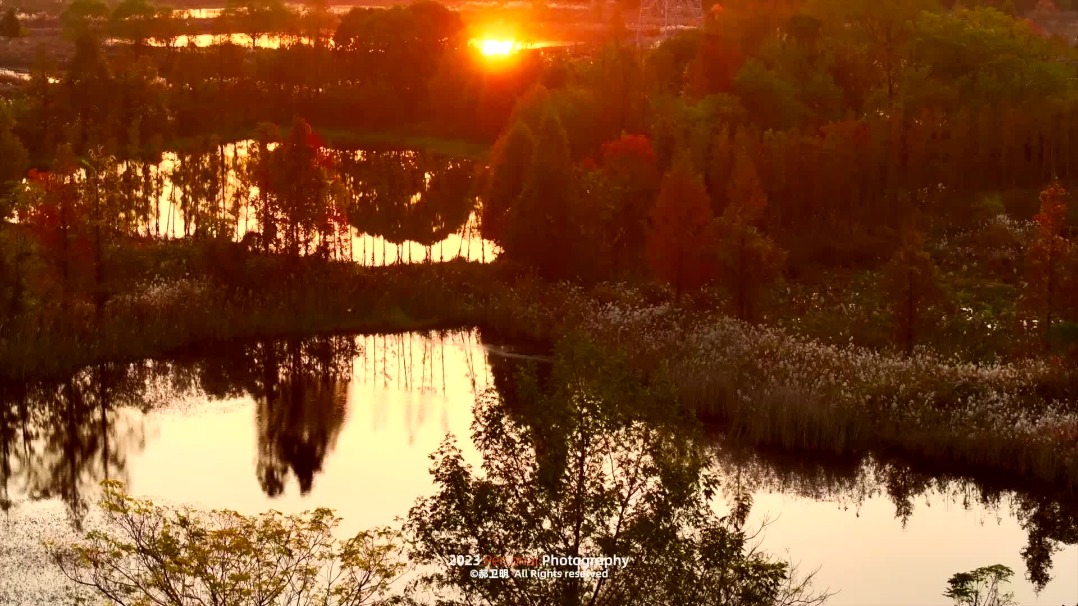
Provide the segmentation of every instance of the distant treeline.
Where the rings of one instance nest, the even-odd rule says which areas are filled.
[[[533,53],[492,71],[469,45],[460,15],[428,1],[389,10],[355,9],[338,21],[323,4],[298,15],[279,2],[250,4],[229,9],[218,19],[230,21],[229,31],[247,32],[253,42],[269,35],[280,36],[280,49],[247,48],[226,42],[203,48],[174,46],[182,32],[172,11],[141,0],[126,0],[112,8],[95,0],[76,0],[61,16],[66,36],[75,43],[74,55],[66,65],[40,66],[13,107],[14,128],[36,167],[47,169],[58,145],[69,142],[79,156],[98,144],[123,157],[155,155],[174,142],[202,134],[248,135],[259,121],[289,124],[295,116],[307,117],[314,127],[374,131],[404,130],[464,138],[490,139],[501,129],[515,99],[538,78],[542,60]],[[129,41],[120,48],[102,44],[109,38]]]

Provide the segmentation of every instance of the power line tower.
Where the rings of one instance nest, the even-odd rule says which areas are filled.
[[[701,27],[703,23],[703,8],[701,0],[641,0],[637,28],[637,43],[642,45],[645,32],[658,28],[658,37],[660,41],[669,36],[672,29],[682,27]]]

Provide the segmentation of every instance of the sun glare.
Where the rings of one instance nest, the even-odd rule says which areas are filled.
[[[473,43],[483,55],[490,57],[501,57],[510,55],[519,50],[519,46],[515,41],[506,39],[479,39]]]

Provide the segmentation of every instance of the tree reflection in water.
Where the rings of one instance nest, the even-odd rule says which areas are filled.
[[[1014,478],[969,477],[874,458],[834,460],[737,448],[728,442],[694,435],[692,419],[668,419],[669,411],[644,405],[656,398],[632,376],[615,374],[600,382],[588,379],[598,370],[582,360],[583,372],[566,372],[544,362],[522,375],[519,370],[535,361],[492,353],[487,358],[496,391],[483,396],[476,410],[477,445],[487,458],[485,475],[466,471],[451,448],[440,451],[437,482],[463,490],[458,494],[444,492],[421,506],[431,509],[427,531],[433,546],[459,540],[461,545],[496,550],[608,552],[623,556],[660,548],[647,542],[645,528],[655,537],[676,535],[671,519],[712,521],[698,517],[698,495],[714,481],[743,487],[743,494],[776,490],[857,507],[875,495],[890,498],[901,523],[917,514],[915,503],[937,499],[1014,516],[1028,537],[1021,551],[1030,581],[1042,588],[1051,579],[1053,558],[1062,545],[1078,544],[1078,508],[1063,495],[1029,491]],[[61,498],[74,526],[79,527],[102,479],[128,480],[128,459],[143,448],[145,437],[140,411],[172,406],[185,399],[216,400],[246,397],[255,402],[257,476],[266,495],[279,496],[293,475],[302,493],[310,492],[339,435],[347,413],[350,381],[397,382],[396,389],[419,392],[447,379],[431,346],[445,346],[444,336],[321,337],[267,342],[216,344],[211,353],[198,352],[171,360],[92,366],[59,380],[0,385],[0,511],[7,511],[22,499]],[[712,537],[736,537],[735,516]],[[550,353],[532,344],[516,344],[511,353]],[[626,506],[625,527],[616,536],[609,526]],[[640,472],[632,499],[624,499],[632,471]],[[465,496],[490,515],[466,514]],[[659,589],[621,585],[600,592],[637,591]],[[466,358],[473,381],[483,362]],[[598,391],[580,399],[570,386]],[[702,555],[703,543],[681,547]],[[666,568],[669,554],[650,561]],[[479,335],[487,342],[500,338],[488,333]],[[412,351],[413,340],[421,341],[423,350]],[[459,509],[460,521],[446,514]],[[579,545],[575,527],[580,520]]]
[[[358,352],[352,339],[325,339],[304,342],[297,340],[261,345],[255,357],[262,367],[257,409],[258,443],[257,472],[263,491],[273,498],[283,493],[285,476],[290,468],[298,481],[301,494],[310,493],[315,473],[321,471],[325,456],[333,447],[340,432],[347,410],[347,389],[351,371],[351,362]]]
[[[141,426],[117,419],[117,407],[147,405],[146,386],[150,368],[148,364],[101,364],[81,371],[61,382],[24,384],[0,388],[0,500],[5,510],[11,506],[10,483],[17,481],[16,492],[37,499],[59,497],[66,503],[72,524],[80,529],[87,509],[86,492],[94,493],[100,480],[107,478],[126,479],[127,452],[134,448],[142,448],[144,438]]]
[[[694,423],[671,405],[670,390],[647,384],[624,363],[601,361],[598,353],[578,344],[561,347],[546,390],[524,374],[516,384],[511,408],[498,392],[489,391],[476,402],[472,437],[483,458],[481,471],[472,470],[450,439],[432,457],[437,494],[419,501],[409,514],[407,530],[415,538],[415,561],[430,568],[421,582],[439,595],[460,595],[439,603],[482,604],[731,604],[817,603],[802,584],[788,582],[788,565],[753,551],[745,523],[752,502],[749,492],[735,492],[730,514],[720,518],[710,507],[717,485]],[[453,554],[539,558],[543,556],[628,558],[625,568],[612,568],[602,578],[578,578],[579,566],[481,564],[445,566],[445,556]],[[506,580],[486,581],[487,569],[516,568]],[[573,578],[532,576],[533,570],[574,574]]]
[[[736,478],[746,483],[750,491],[777,491],[819,501],[831,501],[859,511],[869,498],[885,495],[895,507],[895,517],[904,526],[915,513],[914,501],[921,500],[930,505],[935,501],[956,504],[967,510],[977,508],[1000,515],[1009,512],[1027,534],[1027,544],[1020,552],[1026,566],[1026,577],[1039,592],[1052,580],[1053,556],[1066,545],[1078,544],[1078,506],[1064,495],[1015,491],[1012,478],[971,477],[938,471],[923,471],[903,462],[872,457],[814,458],[806,453],[793,454],[742,447],[723,440],[715,440],[711,448],[714,468],[726,482]]]

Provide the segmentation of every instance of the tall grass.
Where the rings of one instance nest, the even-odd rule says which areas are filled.
[[[73,302],[62,312],[58,309],[43,310],[7,321],[0,331],[0,380],[18,380],[63,374],[93,362],[163,356],[182,349],[206,347],[229,340],[336,332],[390,332],[471,325],[479,319],[483,270],[461,263],[439,266],[375,269],[327,266],[290,281],[275,273],[257,279],[255,288],[228,288],[205,279],[171,279],[158,281],[114,295],[98,320],[89,304]]]
[[[589,333],[602,342],[629,352],[640,365],[665,374],[676,386],[681,402],[747,443],[832,454],[872,451],[954,463],[984,470],[1019,474],[1040,483],[1060,485],[1078,493],[1078,383],[1070,370],[1049,360],[1031,359],[1005,364],[974,364],[940,357],[923,350],[910,357],[854,346],[829,345],[796,337],[779,329],[752,326],[717,315],[687,311],[671,305],[643,306],[609,304],[596,308],[585,325]]]

